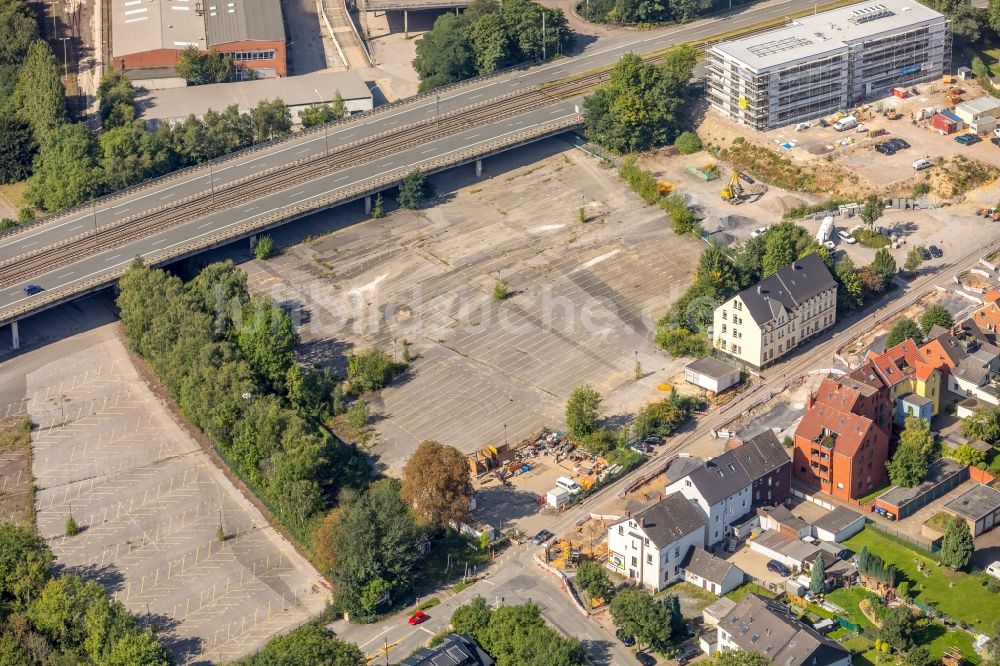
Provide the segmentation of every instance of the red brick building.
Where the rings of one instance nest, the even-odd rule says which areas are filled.
[[[281,11],[280,0],[112,0],[112,47],[114,67],[119,70],[170,68],[177,64],[181,52],[191,45],[203,52],[214,51],[233,54],[237,78],[243,78],[248,70],[254,70],[260,78],[287,76],[286,42]]]
[[[794,433],[793,474],[801,483],[844,500],[861,498],[887,481],[885,465],[889,452],[889,433],[891,426],[891,405],[885,390],[849,377],[824,379],[817,391],[809,396],[805,415]]]

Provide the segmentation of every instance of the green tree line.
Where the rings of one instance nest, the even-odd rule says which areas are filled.
[[[443,14],[436,20],[432,28],[416,43],[416,56],[412,63],[420,78],[420,90],[424,91],[480,75],[488,74],[512,65],[542,59],[543,55],[550,57],[567,50],[572,45],[573,35],[561,10],[548,8],[531,0],[474,0],[461,15]]]
[[[0,663],[11,666],[31,665],[56,666],[71,664],[82,666],[167,666],[173,663],[171,656],[151,629],[141,629],[122,603],[109,597],[100,584],[71,574],[54,574],[53,555],[43,539],[28,529],[3,522],[0,526]]]
[[[683,22],[705,14],[712,10],[714,6],[713,0],[584,0],[577,6],[577,11],[585,18],[591,21],[618,24],[658,24],[670,22]]]

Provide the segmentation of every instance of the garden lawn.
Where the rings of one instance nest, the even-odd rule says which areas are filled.
[[[754,583],[747,583],[730,591],[725,597],[735,601],[741,601],[748,593],[753,593],[761,597],[768,598],[777,598],[777,593],[762,587]]]
[[[843,544],[857,554],[866,545],[871,552],[876,553],[889,564],[894,564],[901,575],[899,579],[909,581],[912,596],[916,592],[916,599],[959,621],[984,632],[992,632],[992,627],[1000,618],[1000,606],[995,595],[990,593],[977,578],[961,572],[953,572],[916,552],[883,536],[874,530],[867,527]],[[917,570],[915,561],[922,562],[926,571],[931,573],[926,577]],[[845,606],[834,598],[834,592],[829,596],[834,603]]]
[[[866,598],[874,597],[874,595],[861,587],[853,586],[855,587],[840,588],[828,593],[826,597],[829,601],[844,609],[846,618],[851,622],[861,626],[866,630],[874,631],[876,628],[861,611],[859,607],[859,603]]]
[[[981,659],[974,649],[972,636],[964,631],[949,630],[939,622],[934,622],[918,632],[917,639],[918,643],[925,645],[929,648],[932,656],[935,660],[940,660],[943,654],[951,648],[956,648],[961,652],[964,658],[964,663],[968,665],[979,664]]]

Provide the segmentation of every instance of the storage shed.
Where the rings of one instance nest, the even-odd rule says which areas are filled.
[[[713,357],[708,356],[691,363],[685,369],[685,380],[691,383],[718,394],[739,383],[741,374],[739,369],[723,361]]]
[[[989,117],[996,118],[1000,113],[1000,100],[990,95],[984,95],[982,96],[956,105],[954,109],[954,115],[961,119],[964,123],[968,124],[985,117]]]
[[[823,541],[832,542],[841,542],[853,536],[864,528],[866,520],[865,516],[844,506],[837,506],[835,509],[813,522],[813,536]]]
[[[547,492],[547,504],[552,507],[559,508],[566,503],[572,498],[572,493],[564,488],[556,487]]]
[[[931,119],[931,124],[933,128],[944,134],[950,134],[959,131],[964,127],[964,123],[958,116],[948,111],[943,111],[934,115]]]

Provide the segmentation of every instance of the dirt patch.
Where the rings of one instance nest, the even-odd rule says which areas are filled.
[[[949,198],[965,194],[973,190],[989,184],[996,180],[1000,174],[1000,170],[994,167],[974,159],[969,159],[961,155],[955,155],[941,163],[930,176],[929,183],[934,193],[943,198]]]
[[[30,437],[31,421],[26,418],[11,418],[0,421],[0,521],[13,523],[34,529],[34,488],[30,460]]]
[[[959,276],[960,283],[964,286],[972,289],[984,291],[990,287],[990,281],[986,277],[970,272],[966,272]]]

